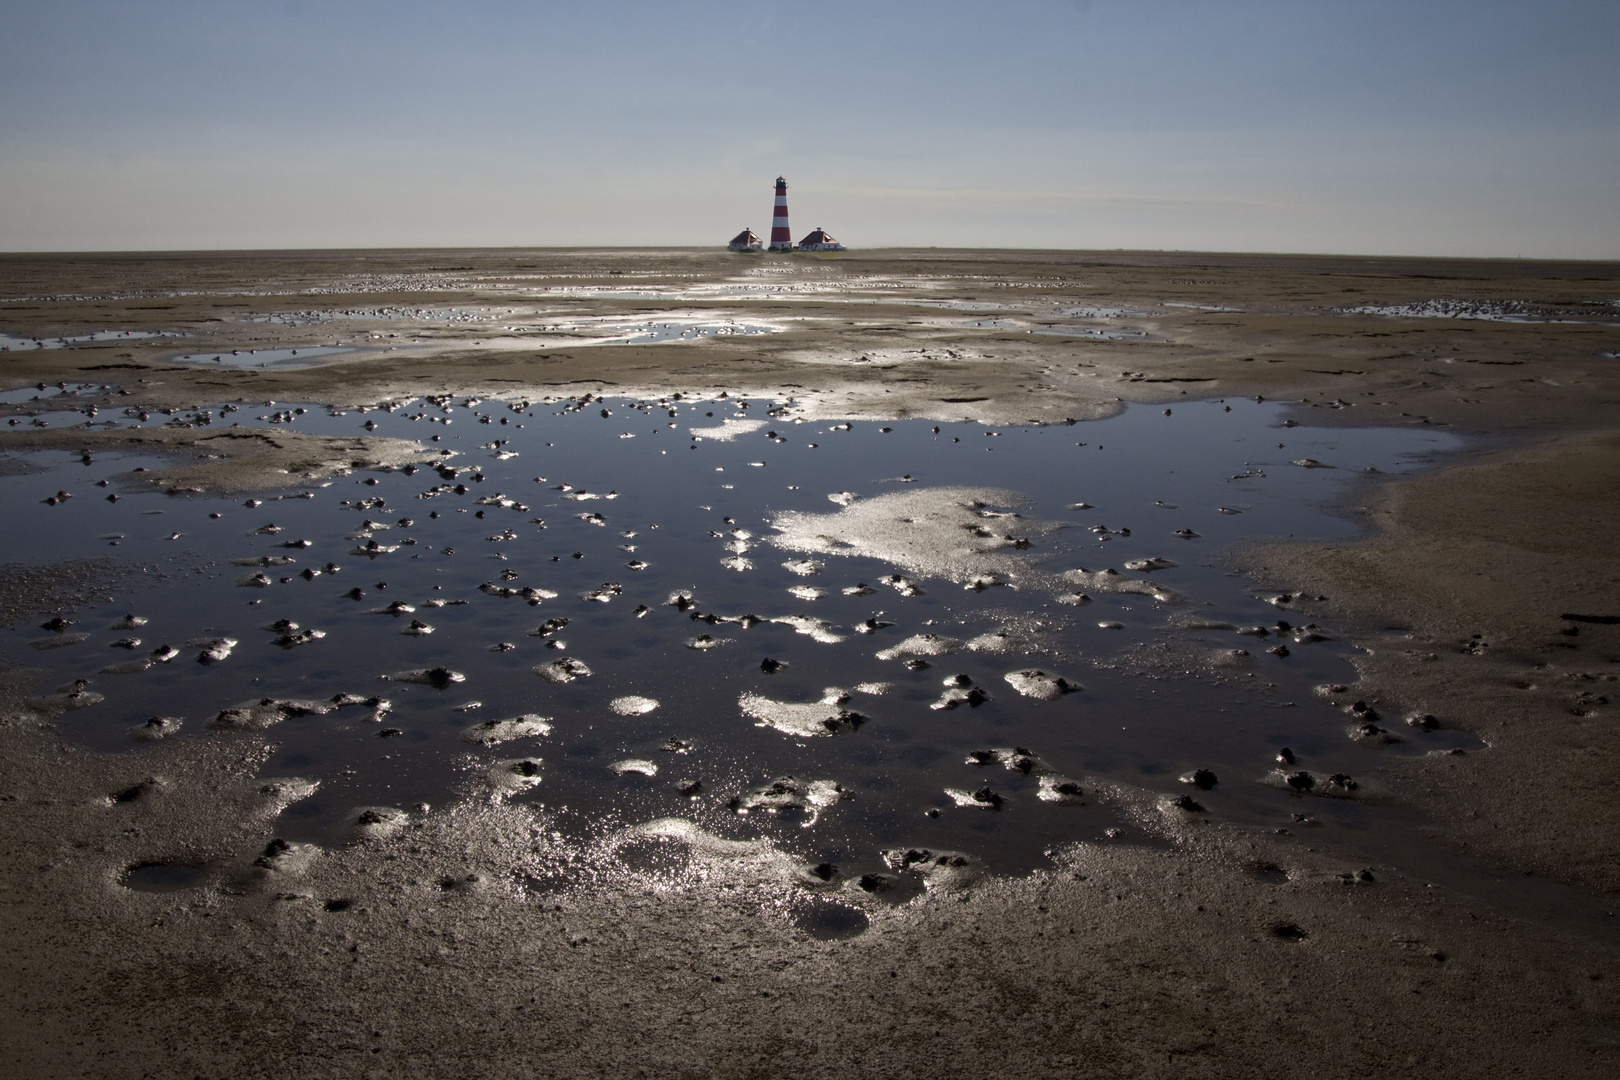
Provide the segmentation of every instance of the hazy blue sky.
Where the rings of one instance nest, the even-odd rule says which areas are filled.
[[[744,226],[768,229],[773,178],[787,175],[796,236],[822,225],[850,246],[914,245],[1145,248],[1620,258],[1620,1],[1004,0],[999,3],[687,3],[305,0],[3,0],[0,4],[0,250],[722,243]]]

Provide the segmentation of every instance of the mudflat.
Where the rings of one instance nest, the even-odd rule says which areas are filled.
[[[834,1068],[866,1075],[1237,1076],[1301,1066],[1318,1075],[1611,1076],[1620,1070],[1620,742],[1613,703],[1619,671],[1620,268],[1613,264],[1105,252],[887,251],[781,256],[629,249],[0,256],[0,482],[54,500],[62,462],[120,456],[144,465],[108,478],[104,494],[172,506],[172,551],[185,553],[194,518],[268,500],[284,515],[342,492],[359,528],[341,582],[385,604],[371,569],[431,512],[504,515],[482,594],[538,607],[527,683],[549,715],[457,719],[465,782],[442,801],[358,807],[323,833],[298,833],[299,808],[343,776],[288,776],[296,719],[351,708],[392,725],[384,696],[304,700],[302,676],[225,637],[226,610],[293,586],[291,532],[250,568],[114,545],[93,558],[15,537],[0,554],[7,669],[0,680],[0,921],[10,948],[0,966],[0,1059],[14,1076],[641,1075],[758,1076]],[[902,810],[967,842],[830,853],[809,839],[911,775],[874,750],[865,790],[832,779],[739,777],[730,810],[669,789],[681,740],[593,768],[626,791],[624,813],[583,834],[568,823],[567,757],[590,751],[561,717],[596,660],[557,652],[571,601],[519,577],[574,534],[605,537],[632,496],[560,482],[567,514],[477,495],[550,415],[595,416],[646,446],[654,413],[671,452],[819,440],[851,423],[955,453],[943,440],[1056,431],[1088,452],[1121,416],[1206,417],[1259,401],[1269,459],[1231,477],[1240,487],[1333,464],[1286,444],[1326,429],[1446,436],[1448,448],[1401,475],[1362,474],[1332,497],[1337,540],[1250,533],[1212,549],[1168,546],[1212,530],[1168,518],[1123,572],[1029,563],[1027,554],[1091,524],[1016,502],[1038,478],[924,476],[772,513],[774,557],[743,520],[705,523],[737,575],[783,565],[804,611],[767,619],[827,650],[869,639],[897,680],[776,699],[745,695],[737,723],[826,761],[901,720],[911,671],[919,724],[1004,714],[1005,740],[1019,740],[1016,708],[1065,710],[1088,684],[1251,703],[1254,716],[1338,709],[1344,746],[1371,754],[1353,779],[1279,755],[1241,775],[1116,768],[1081,752],[1050,765],[1041,746],[989,747],[972,782]],[[247,664],[242,699],[137,729],[126,751],[91,732],[127,682],[175,670],[137,641],[119,673],[71,666],[91,613],[227,573],[248,585],[194,615],[195,671]],[[1036,868],[1004,871],[975,822],[1009,822],[1034,799],[1110,816],[1082,838],[1056,834]],[[582,612],[626,608],[655,543],[624,528],[615,581],[580,596],[565,635],[623,661],[639,628],[592,639]],[[725,656],[752,627],[699,593],[658,597],[634,625],[711,615],[680,634],[692,656]],[[1241,634],[1244,622],[1174,579],[1178,562],[1232,574],[1277,623],[1194,649],[1184,634]],[[858,554],[893,571],[868,625],[824,619],[839,562]],[[460,684],[462,660],[426,652],[380,685],[406,716],[417,688]],[[1347,674],[1295,694],[1276,664],[1308,665],[1317,641],[1342,648]],[[959,634],[944,591],[998,598],[999,636]],[[450,607],[377,612],[414,642],[450,638]],[[418,471],[445,482],[407,512],[374,494]],[[615,716],[679,716],[680,689],[669,698],[615,697]],[[939,680],[978,656],[1000,656],[1005,682]],[[325,644],[288,621],[274,656],[316,655]],[[1111,653],[1095,637],[1133,620],[1152,627]],[[719,477],[701,493],[706,512],[746,482]],[[785,466],[721,457],[727,477]],[[1135,543],[1112,517],[1095,550]],[[746,815],[796,823],[797,833],[752,829]],[[606,708],[588,740],[611,742]]]

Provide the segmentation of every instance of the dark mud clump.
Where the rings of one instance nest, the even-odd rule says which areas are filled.
[[[1055,676],[1038,669],[1027,669],[1009,673],[1004,677],[1006,682],[1021,694],[1038,700],[1049,701],[1056,700],[1068,693],[1080,690],[1079,686],[1060,676]]]
[[[781,815],[796,812],[802,819],[801,824],[807,826],[814,824],[823,810],[853,797],[852,793],[834,780],[801,781],[791,776],[783,776],[733,798],[728,805],[734,811],[741,814],[758,811]]]
[[[533,714],[525,714],[517,717],[488,721],[474,725],[464,730],[461,737],[464,741],[489,746],[524,738],[544,736],[551,731],[552,726],[548,718]]]
[[[566,683],[593,675],[592,671],[584,662],[572,657],[565,656],[558,659],[535,667],[533,672],[549,682],[558,683]]]
[[[442,667],[404,671],[382,675],[380,678],[385,680],[428,685],[438,689],[443,689],[454,684],[464,682],[466,677],[464,674]]]
[[[290,718],[309,715],[323,715],[335,708],[331,702],[265,698],[243,704],[218,712],[211,722],[212,727],[223,729],[263,730]]]
[[[760,725],[773,728],[786,734],[804,737],[830,736],[845,731],[855,731],[869,719],[861,713],[845,708],[850,696],[838,688],[829,688],[819,702],[805,704],[777,701],[752,693],[745,693],[739,699],[739,707],[745,716],[755,719]]]

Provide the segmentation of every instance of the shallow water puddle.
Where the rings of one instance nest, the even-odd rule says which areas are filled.
[[[244,348],[173,355],[165,358],[170,361],[238,368],[298,368],[319,365],[339,356],[361,352],[361,347],[335,346],[307,346],[296,348]]]
[[[66,395],[71,395],[73,391],[64,386],[58,386],[54,384],[42,384],[35,387],[26,387],[0,393],[0,404],[9,405],[30,405],[51,403],[51,399]]]
[[[558,343],[573,345],[637,344],[660,344],[722,336],[777,333],[785,329],[781,324],[761,320],[717,319],[700,315],[672,317],[666,314],[658,319],[648,319],[629,316],[551,317],[536,325],[512,325],[504,328],[509,331],[557,338]]]
[[[100,343],[142,340],[157,337],[181,335],[147,331],[125,330],[107,330],[55,337],[37,337],[0,333],[0,352],[45,349],[69,348]]]
[[[103,412],[91,403],[93,399],[105,394],[107,388],[91,383],[72,383],[60,382],[55,384],[38,384],[0,393],[0,413],[5,414],[7,427],[57,427],[93,423]],[[101,420],[102,427],[112,423],[109,417]]]
[[[1596,322],[1606,325],[1617,325],[1609,320],[1614,313],[1604,309],[1604,301],[1587,301],[1578,307],[1555,307],[1518,300],[1481,300],[1435,299],[1426,301],[1395,305],[1365,305],[1336,309],[1340,314],[1406,318],[1424,318],[1528,323],[1549,322]],[[1608,306],[1613,306],[1615,301],[1607,301]]]
[[[527,403],[437,398],[349,412],[276,403],[229,413],[311,433],[420,439],[432,461],[252,498],[165,496],[133,484],[135,466],[163,472],[150,456],[32,454],[46,472],[0,478],[16,514],[7,558],[30,563],[108,554],[145,564],[154,583],[45,628],[18,627],[5,638],[8,659],[50,672],[34,705],[76,743],[131,755],[165,738],[269,740],[268,782],[291,785],[278,834],[327,844],[396,827],[409,815],[464,795],[545,803],[565,831],[589,838],[648,821],[684,817],[725,838],[768,837],[839,877],[890,892],[927,870],[906,852],[962,853],[997,870],[1033,867],[1055,841],[1144,837],[1113,792],[1146,791],[1191,803],[1182,812],[1279,825],[1304,817],[1347,827],[1380,819],[1332,777],[1374,778],[1383,757],[1477,745],[1459,733],[1350,711],[1351,702],[1312,689],[1353,679],[1343,646],[1280,598],[1205,564],[1209,554],[1249,535],[1349,536],[1356,526],[1325,508],[1366,475],[1415,469],[1461,444],[1443,431],[1285,428],[1279,406],[1237,400],[1133,408],[1108,421],[1041,427],[803,420],[789,402],[572,400]],[[805,925],[825,937],[859,931],[828,910]]]
[[[954,325],[976,329],[1010,330],[1033,334],[1095,338],[1106,340],[1147,340],[1152,336],[1144,331],[1129,329],[1116,329],[1092,326],[1072,325],[1031,324],[1024,320],[1001,318],[964,320]]]
[[[794,922],[811,937],[821,940],[841,940],[858,936],[869,927],[869,917],[859,908],[834,902],[817,900],[805,904],[793,914]]]
[[[203,876],[203,868],[183,864],[148,863],[131,867],[124,876],[123,884],[134,891],[161,893],[180,891],[198,884]]]
[[[1093,327],[1073,326],[1045,326],[1033,329],[1032,333],[1059,336],[1085,337],[1109,340],[1148,340],[1152,337],[1146,331],[1124,330],[1111,330]]]

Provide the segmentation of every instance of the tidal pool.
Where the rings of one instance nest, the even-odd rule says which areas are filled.
[[[718,336],[764,334],[780,332],[784,328],[775,322],[729,318],[716,319],[704,314],[666,314],[656,319],[634,316],[543,316],[543,322],[530,325],[513,325],[505,327],[507,331],[555,337],[558,344],[581,345],[635,345],[672,343]]]
[[[165,336],[181,336],[149,331],[123,330],[101,330],[72,335],[53,337],[36,337],[5,333],[0,333],[0,352],[40,349],[70,348],[107,342],[134,341]]]
[[[1348,700],[1315,689],[1354,680],[1346,649],[1283,598],[1213,566],[1210,555],[1249,536],[1352,536],[1359,526],[1334,509],[1366,478],[1422,468],[1462,443],[1442,430],[1286,427],[1283,406],[1237,399],[1132,407],[1110,420],[1032,427],[805,419],[792,401],[586,398],[547,402],[434,397],[347,411],[278,401],[151,417],[145,422],[242,424],[420,439],[433,462],[246,498],[157,494],[134,469],[163,470],[151,455],[29,453],[37,472],[0,477],[12,514],[5,559],[30,564],[97,555],[144,566],[153,584],[71,614],[72,623],[13,628],[0,646],[7,661],[47,671],[40,705],[70,742],[132,757],[161,740],[256,739],[274,744],[265,780],[302,782],[275,829],[288,840],[332,843],[463,797],[543,802],[563,832],[588,839],[654,819],[685,818],[727,838],[763,837],[844,875],[889,873],[880,852],[911,848],[961,852],[995,870],[1024,870],[1055,842],[1145,836],[1107,792],[1146,789],[1233,820],[1280,825],[1308,819],[1375,831],[1387,812],[1358,802],[1328,777],[1374,778],[1383,757],[1477,746],[1464,734],[1350,713]],[[1282,780],[1300,771],[1318,785],[1305,795]]]
[[[994,318],[962,321],[956,325],[977,329],[1020,330],[1026,333],[1060,336],[1089,337],[1110,340],[1146,340],[1152,336],[1144,331],[1129,329],[1112,329],[1092,326],[1070,325],[1032,325],[1026,321],[1018,319]]]
[[[296,348],[242,348],[171,355],[167,359],[172,361],[237,368],[297,368],[320,365],[340,356],[363,351],[362,347],[333,345],[329,346],[304,346]]]

